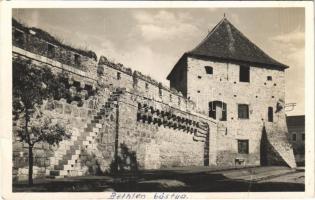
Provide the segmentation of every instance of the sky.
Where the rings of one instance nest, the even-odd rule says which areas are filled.
[[[169,86],[166,77],[183,53],[194,48],[223,17],[224,13],[229,21],[235,26],[247,37],[270,56],[291,67],[286,70],[286,103],[298,103],[293,111],[287,112],[288,115],[304,115],[304,90],[305,17],[304,8],[174,8],[170,9],[148,8],[136,9],[110,8],[78,9],[74,8],[52,9],[13,9],[13,17],[28,26],[40,28],[63,40],[67,44],[80,48],[93,50],[98,56],[103,55],[113,62],[119,63],[148,75]]]

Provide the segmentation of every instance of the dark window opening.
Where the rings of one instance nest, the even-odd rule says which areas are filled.
[[[209,117],[222,121],[226,121],[227,119],[227,107],[226,103],[219,101],[212,101],[214,102],[209,102]]]
[[[197,93],[200,93],[200,90],[198,90]]]
[[[292,136],[292,140],[295,141],[297,140],[296,134],[293,134]]]
[[[246,104],[238,104],[238,118],[241,119],[249,119],[249,106]]]
[[[120,80],[121,78],[121,73],[119,72],[117,72],[117,80]]]
[[[270,81],[272,81],[272,76],[267,76],[267,80]]]
[[[206,73],[209,74],[213,74],[213,67],[209,66],[205,66]]]
[[[169,99],[170,97],[170,102],[172,102],[172,94],[170,94]]]
[[[14,32],[14,38],[15,42],[19,45],[24,45],[24,33],[22,31],[15,29]]]
[[[238,153],[241,154],[248,154],[249,152],[249,141],[247,140],[238,140]]]
[[[76,65],[80,65],[80,55],[76,54],[74,56],[74,60]]]
[[[47,53],[49,58],[51,58],[55,56],[55,46],[51,44],[48,43],[48,48]]]
[[[273,122],[273,107],[268,107],[268,122]]]
[[[149,89],[149,84],[147,83],[145,83],[145,89]]]
[[[250,82],[250,68],[249,66],[241,65],[240,64],[240,68],[239,81],[242,82]]]
[[[199,76],[198,75],[198,79],[201,79],[203,77]]]

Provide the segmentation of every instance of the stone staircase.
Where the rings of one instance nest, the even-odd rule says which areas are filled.
[[[275,152],[280,158],[278,158],[288,165],[288,166],[292,168],[296,168],[296,164],[292,146],[291,145],[288,138],[288,131],[285,124],[281,125],[274,124],[271,126],[266,126],[266,129],[267,139],[269,143]]]
[[[117,106],[118,100],[123,91],[117,89],[111,93],[105,104],[99,108],[96,114],[92,118],[92,120],[88,120],[83,130],[74,130],[72,135],[71,140],[66,140],[61,142],[58,149],[55,152],[55,156],[50,158],[50,169],[48,174],[48,178],[63,178],[69,176],[81,176],[86,173],[81,162],[80,162],[82,158],[92,152],[97,152],[97,144],[96,139],[98,135],[102,129],[104,121],[108,119],[113,111]]]

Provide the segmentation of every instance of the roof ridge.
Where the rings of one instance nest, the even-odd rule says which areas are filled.
[[[282,65],[285,65],[281,63],[274,59],[266,53],[259,47],[254,43],[246,36],[239,30],[230,22],[227,20],[227,21],[229,24],[231,26],[245,39],[256,48],[261,51],[264,55],[265,56],[272,60],[273,61]]]
[[[210,32],[208,32],[207,36],[194,48],[188,52],[193,51],[202,45],[204,41],[206,41],[215,31],[219,26],[220,25],[222,24],[224,20],[227,20],[224,16],[219,23],[214,26]]]

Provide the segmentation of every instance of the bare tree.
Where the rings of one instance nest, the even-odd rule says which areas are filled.
[[[29,185],[33,185],[33,148],[36,143],[44,142],[53,145],[57,144],[64,139],[71,137],[67,132],[64,125],[59,122],[54,121],[41,113],[40,108],[43,104],[43,100],[50,100],[63,97],[67,95],[67,91],[62,80],[62,76],[53,74],[49,68],[44,66],[42,67],[35,67],[30,62],[22,60],[15,60],[13,63],[13,114],[14,118],[13,120],[17,122],[16,133],[20,141],[28,145],[29,161],[29,175],[28,179]]]

